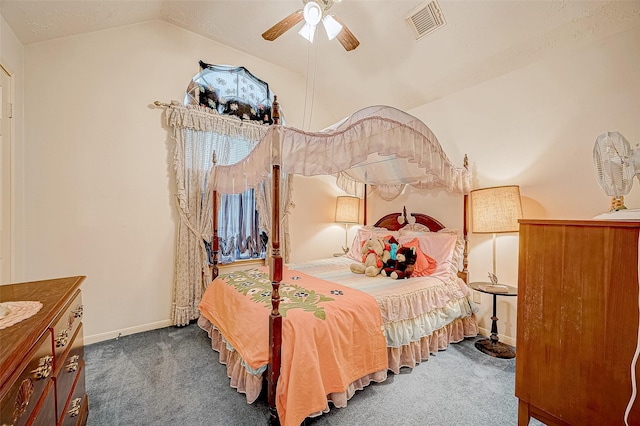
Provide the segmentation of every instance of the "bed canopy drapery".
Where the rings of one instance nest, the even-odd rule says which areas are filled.
[[[448,158],[434,134],[423,122],[407,113],[388,106],[374,106],[363,109],[320,132],[308,132],[280,125],[277,98],[273,104],[273,122],[260,141],[246,157],[233,165],[213,165],[206,187],[212,191],[215,211],[218,194],[229,194],[241,192],[247,189],[267,186],[271,182],[272,193],[271,226],[271,257],[269,265],[272,288],[271,297],[272,309],[269,318],[269,360],[267,374],[267,391],[272,420],[277,421],[276,386],[280,374],[282,338],[282,317],[279,311],[280,300],[279,289],[283,274],[283,259],[280,253],[281,223],[280,177],[300,174],[306,176],[335,175],[339,186],[348,193],[358,196],[365,195],[365,184],[384,199],[391,200],[398,196],[408,184],[418,188],[438,188],[464,195],[465,211],[464,235],[466,241],[466,198],[471,186],[471,175],[466,166],[457,168]],[[214,232],[214,274],[217,274],[217,238]],[[465,240],[464,271],[466,275],[466,244]],[[216,216],[214,212],[213,230],[217,229]]]
[[[241,192],[250,187],[257,187],[272,174],[272,166],[277,165],[284,174],[298,174],[306,176],[325,175],[336,175],[338,186],[351,195],[362,196],[362,184],[366,184],[384,199],[390,200],[398,196],[407,184],[421,189],[438,188],[462,194],[468,193],[471,186],[471,174],[465,167],[456,167],[448,158],[434,134],[422,121],[409,114],[389,106],[372,106],[361,110],[320,132],[306,132],[295,128],[276,125],[269,127],[261,140],[245,158],[232,165],[218,165],[212,169],[209,183],[212,189],[224,194]]]

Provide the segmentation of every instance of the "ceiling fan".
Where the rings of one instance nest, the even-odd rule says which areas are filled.
[[[342,0],[303,0],[304,7],[292,13],[277,23],[262,34],[263,39],[270,41],[274,40],[300,22],[305,21],[304,25],[298,33],[311,42],[313,42],[317,26],[321,20],[329,39],[337,38],[338,40],[347,51],[357,48],[360,43],[350,30],[346,26],[336,15],[327,13],[333,4]]]

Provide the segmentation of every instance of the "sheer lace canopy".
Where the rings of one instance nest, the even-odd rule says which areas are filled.
[[[391,200],[398,196],[406,185],[422,188],[441,188],[451,192],[466,193],[471,189],[471,174],[465,167],[456,167],[447,157],[436,137],[422,121],[400,110],[386,106],[373,106],[361,110],[320,132],[307,132],[294,128],[277,125],[270,126],[261,140],[245,158],[233,165],[219,165],[212,168],[209,184],[221,193],[237,193],[251,187],[255,188],[270,175],[273,164],[279,165],[283,174],[320,175],[336,175],[338,186],[353,195],[362,196],[362,183],[366,184],[383,199]]]

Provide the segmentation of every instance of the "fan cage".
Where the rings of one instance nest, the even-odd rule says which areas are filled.
[[[597,180],[600,186],[608,196],[619,197],[628,194],[633,184],[633,177],[635,176],[634,163],[632,158],[630,158],[630,146],[628,141],[618,132],[607,132],[598,136],[594,147],[593,156]]]

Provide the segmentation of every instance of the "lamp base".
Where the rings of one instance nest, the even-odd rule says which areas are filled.
[[[497,358],[508,359],[514,358],[516,355],[515,350],[510,346],[498,341],[494,342],[489,338],[484,338],[486,339],[481,339],[475,342],[475,347],[482,352],[486,354]]]

